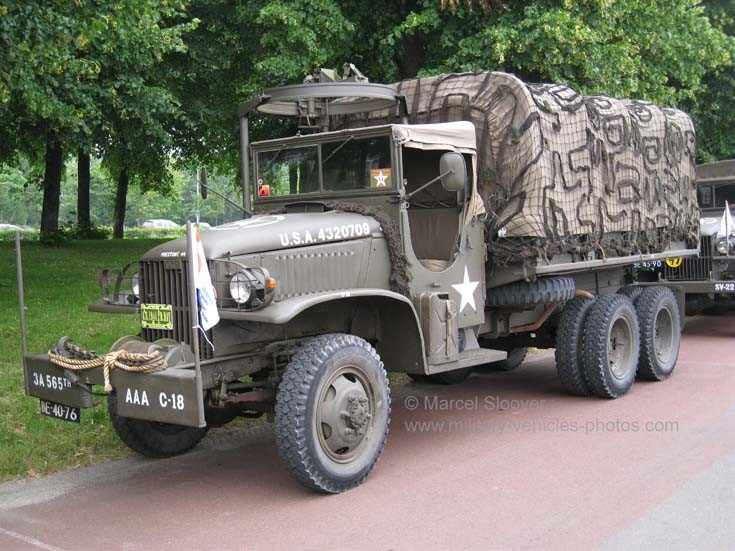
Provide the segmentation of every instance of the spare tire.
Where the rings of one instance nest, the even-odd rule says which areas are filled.
[[[557,302],[563,302],[569,300],[575,296],[576,288],[573,278],[563,277],[552,277],[538,280],[534,282],[519,282],[495,288],[488,289],[487,305],[497,307],[530,305]]]

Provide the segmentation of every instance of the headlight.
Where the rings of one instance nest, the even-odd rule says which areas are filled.
[[[135,297],[139,297],[140,296],[139,289],[139,277],[137,273],[132,276],[131,281],[131,285],[132,291]]]
[[[728,238],[720,238],[717,242],[716,248],[718,253],[722,255],[726,255],[735,253],[735,237],[730,237]]]
[[[723,238],[717,241],[717,252],[723,255],[727,254],[727,240]]]
[[[232,277],[230,281],[229,288],[231,298],[239,304],[245,304],[251,299],[255,292],[257,283],[257,279],[251,273],[243,271],[237,271]]]

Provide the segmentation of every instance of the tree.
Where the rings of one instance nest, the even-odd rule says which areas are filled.
[[[4,107],[0,122],[8,122],[20,135],[34,137],[29,144],[44,143],[46,151],[42,232],[54,232],[58,226],[59,192],[64,149],[89,151],[94,144],[108,137],[114,129],[108,121],[110,113],[116,113],[124,121],[136,120],[142,125],[162,126],[161,120],[151,120],[151,113],[160,113],[164,102],[167,113],[175,105],[172,96],[160,93],[166,89],[155,81],[155,68],[167,53],[185,48],[181,36],[196,23],[180,21],[186,5],[184,1],[174,4],[149,0],[119,0],[103,3],[93,0],[29,2],[10,0],[0,4],[0,58],[5,62],[0,75],[0,103]],[[1,152],[7,159],[16,151],[8,149]],[[146,103],[148,99],[155,104],[151,109]]]
[[[698,131],[698,157],[704,162],[735,158],[735,134],[732,130],[735,126],[735,105],[733,101],[733,90],[735,90],[735,48],[731,45],[729,51],[731,63],[709,69],[703,79],[705,89],[686,104],[693,116]],[[735,34],[735,4],[729,0],[707,0],[704,4],[705,12],[714,26],[729,36],[731,44]]]
[[[646,99],[664,105],[690,108],[702,122],[718,116],[715,110],[700,102],[694,110],[691,104],[705,95],[708,75],[731,71],[733,40],[717,25],[713,25],[698,0],[665,0],[658,2],[635,0],[577,2],[572,0],[510,0],[505,2],[448,0],[375,0],[368,2],[356,0],[265,0],[243,3],[230,0],[193,0],[189,16],[201,19],[201,25],[186,37],[188,52],[175,56],[174,81],[185,115],[173,136],[185,157],[196,163],[216,164],[220,169],[238,172],[237,104],[264,87],[298,82],[316,66],[338,67],[347,60],[355,63],[375,82],[389,82],[414,76],[458,71],[499,70],[515,73],[524,80],[567,83],[583,92]],[[255,119],[250,123],[253,136],[264,139],[284,130],[282,125]],[[732,125],[722,129],[723,137]]]

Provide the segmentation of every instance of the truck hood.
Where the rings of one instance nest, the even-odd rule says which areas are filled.
[[[335,212],[319,212],[317,213],[302,213],[259,215],[246,219],[222,225],[200,232],[201,239],[206,257],[212,259],[333,242],[364,238],[382,230],[374,218],[353,213]],[[146,253],[142,259],[146,261],[159,260],[163,258],[180,258],[186,256],[186,238],[182,237],[155,247]]]
[[[717,234],[719,230],[721,221],[721,217],[704,217],[700,219],[700,232],[701,236],[705,237],[712,236]]]

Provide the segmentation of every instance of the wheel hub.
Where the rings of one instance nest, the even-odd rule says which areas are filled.
[[[616,379],[623,379],[632,366],[631,354],[632,354],[630,343],[631,339],[631,328],[623,318],[619,318],[614,323],[611,329],[608,345],[608,359],[611,372]]]
[[[370,384],[359,371],[352,366],[341,369],[331,376],[322,389],[316,411],[316,420],[320,444],[325,453],[332,459],[342,463],[349,462],[357,456],[367,440],[373,416],[374,400]]]
[[[349,405],[347,410],[346,421],[347,425],[359,434],[363,434],[366,427],[371,416],[369,409],[367,397],[359,397],[351,396],[348,400]]]
[[[658,313],[655,319],[654,328],[654,351],[659,362],[665,365],[670,362],[673,355],[674,343],[674,325],[672,313],[667,308],[662,308]]]

